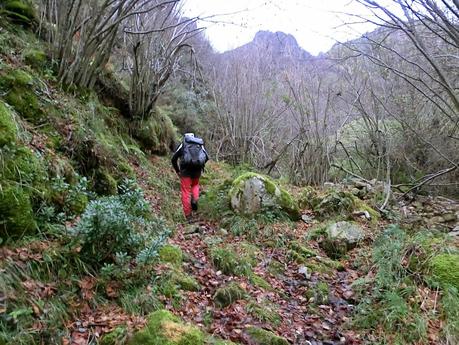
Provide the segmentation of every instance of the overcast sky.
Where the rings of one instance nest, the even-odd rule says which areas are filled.
[[[326,52],[338,40],[345,40],[358,37],[363,33],[373,29],[368,24],[362,25],[353,25],[351,30],[342,24],[352,20],[341,13],[362,13],[362,6],[355,3],[351,0],[185,0],[183,5],[186,16],[205,16],[219,15],[211,19],[217,23],[205,22],[200,25],[207,27],[206,35],[215,49],[220,52],[235,48],[251,41],[258,30],[280,31],[294,35],[301,47],[316,56],[320,52]],[[221,15],[219,14],[235,13],[230,15]]]

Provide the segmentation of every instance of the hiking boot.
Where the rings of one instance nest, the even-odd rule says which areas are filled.
[[[191,207],[193,211],[197,211],[198,209],[198,202],[194,200],[191,200]]]
[[[191,214],[185,217],[186,219],[186,223],[188,224],[192,224],[194,221],[194,219],[192,215]]]

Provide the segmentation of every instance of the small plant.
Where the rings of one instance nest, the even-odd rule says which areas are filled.
[[[169,232],[162,220],[151,215],[148,203],[144,198],[142,191],[137,188],[122,190],[123,194],[107,197],[92,201],[86,209],[75,229],[75,234],[81,245],[81,254],[87,261],[100,265],[106,262],[115,262],[115,253],[124,253],[135,258],[138,263],[144,264],[158,255],[158,251],[163,244]]]

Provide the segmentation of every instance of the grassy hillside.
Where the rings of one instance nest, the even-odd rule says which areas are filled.
[[[306,344],[421,344],[436,343],[453,344],[459,340],[458,243],[445,232],[457,221],[453,204],[429,211],[442,219],[417,223],[403,218],[394,200],[390,211],[380,214],[375,208],[383,194],[353,185],[337,185],[322,189],[291,187],[263,176],[266,189],[276,191],[300,212],[304,219],[299,221],[280,208],[269,208],[254,216],[238,214],[230,208],[230,197],[238,193],[244,178],[256,176],[247,166],[233,167],[224,163],[210,162],[202,179],[203,188],[198,222],[190,226],[184,224],[179,197],[179,182],[170,165],[169,156],[151,155],[151,151],[165,151],[176,134],[172,124],[159,109],[143,133],[133,133],[130,124],[116,108],[104,104],[96,93],[90,90],[64,90],[56,81],[53,61],[48,57],[47,47],[32,31],[23,11],[16,16],[3,14],[0,39],[0,344],[132,344]],[[331,241],[327,236],[328,227],[340,221],[348,221],[361,228],[366,237],[351,248]],[[412,215],[423,214],[428,201]]]

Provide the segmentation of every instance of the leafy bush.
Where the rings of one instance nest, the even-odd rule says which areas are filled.
[[[138,263],[145,263],[157,255],[169,232],[162,220],[151,215],[149,205],[145,199],[143,193],[139,188],[123,187],[120,195],[101,198],[90,202],[74,230],[81,243],[81,254],[88,262],[99,264],[106,262],[114,262],[115,253],[123,253],[135,257]]]

